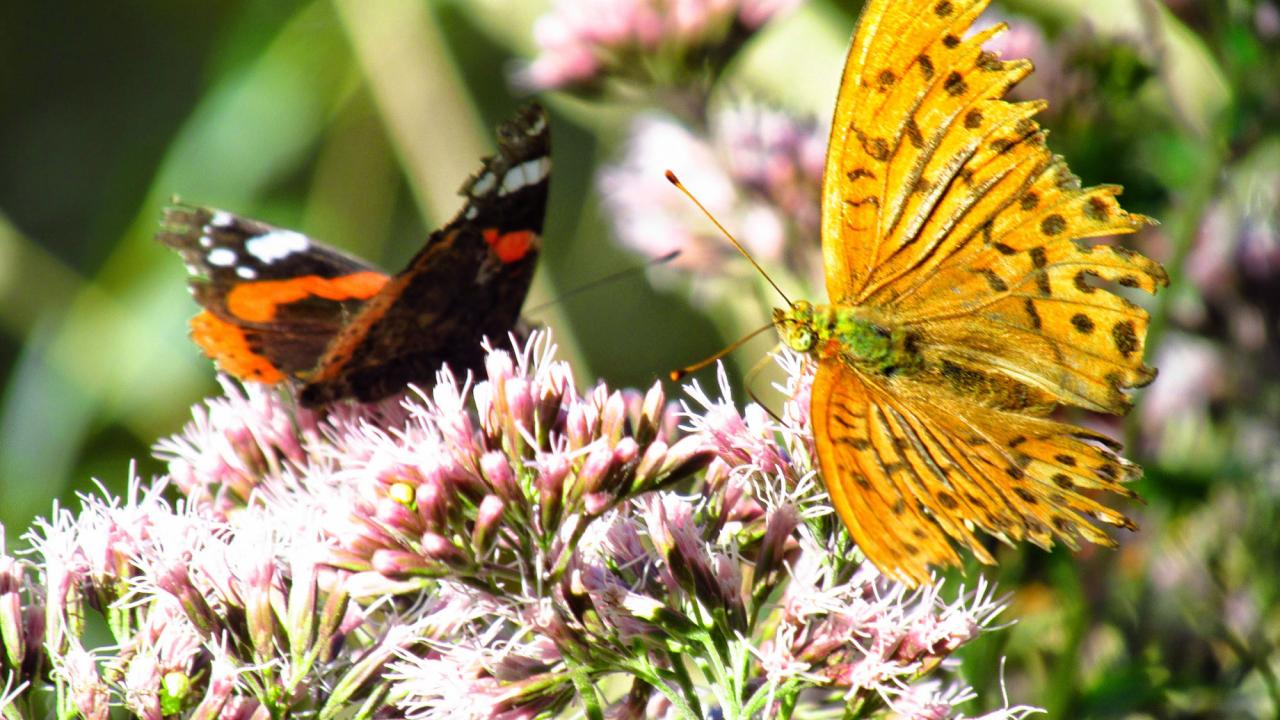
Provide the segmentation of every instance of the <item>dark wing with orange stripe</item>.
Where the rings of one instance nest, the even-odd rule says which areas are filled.
[[[342,329],[313,372],[304,374],[303,404],[312,406],[347,397],[370,402],[402,389],[407,383],[430,383],[443,363],[459,373],[482,367],[482,336],[501,342],[515,326],[534,271],[541,239],[551,165],[549,128],[545,112],[537,105],[528,105],[498,129],[499,154],[485,161],[483,169],[461,188],[468,203],[448,225],[434,232],[406,269],[392,278]]]
[[[217,209],[176,204],[165,210],[157,239],[181,254],[191,275],[189,289],[204,310],[190,321],[193,339],[224,371],[245,380],[274,383],[314,367],[330,342],[364,303],[385,285],[389,277],[377,268],[294,231],[286,230]]]

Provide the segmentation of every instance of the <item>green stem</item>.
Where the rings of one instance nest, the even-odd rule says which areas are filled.
[[[726,666],[717,641],[713,633],[700,633],[698,641],[704,649],[703,658],[714,679],[711,684],[711,688],[721,706],[721,710],[726,720],[737,720],[740,716],[740,706],[737,689],[734,685],[732,674]]]
[[[570,672],[571,679],[583,704],[586,716],[591,720],[604,720],[604,715],[602,701],[599,690],[591,681],[586,669],[574,662]]]
[[[679,715],[690,720],[701,720],[704,716],[692,682],[681,659],[668,651],[666,654],[672,668],[667,673],[656,668],[645,658],[622,664],[624,668],[663,694],[673,705]],[[679,686],[679,691],[672,688],[669,682]]]

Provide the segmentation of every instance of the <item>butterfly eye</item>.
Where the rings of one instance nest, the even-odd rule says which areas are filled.
[[[789,347],[798,352],[804,353],[808,352],[813,348],[815,341],[815,334],[809,327],[803,326],[795,326],[791,330],[787,339],[787,343]]]

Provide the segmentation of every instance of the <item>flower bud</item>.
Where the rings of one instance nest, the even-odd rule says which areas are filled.
[[[447,538],[439,533],[427,532],[421,537],[422,551],[430,558],[453,565],[462,565],[466,560],[464,554]]]
[[[609,395],[603,407],[600,430],[600,434],[612,444],[617,442],[622,436],[627,420],[626,403],[621,393],[616,392]]]
[[[614,455],[612,449],[603,445],[597,445],[587,456],[578,472],[578,481],[577,486],[580,493],[584,495],[602,490],[607,477],[614,465]]]
[[[755,583],[767,582],[772,574],[782,572],[782,562],[785,556],[787,543],[799,522],[799,515],[792,505],[782,505],[771,512],[768,517],[763,538],[757,556],[755,568]]]
[[[561,454],[549,456],[543,463],[543,467],[537,478],[537,485],[539,493],[539,503],[538,510],[543,531],[549,534],[558,523],[563,504],[564,490],[564,482],[570,471],[569,461]]]
[[[480,462],[481,470],[493,493],[508,502],[518,502],[522,500],[523,496],[516,484],[514,473],[506,455],[497,451],[490,451],[483,455]]]
[[[640,414],[634,434],[637,442],[643,445],[661,436],[662,423],[665,407],[665,394],[660,381],[656,381],[645,395],[640,410]]]
[[[472,551],[477,559],[482,558],[487,554],[496,538],[505,509],[505,502],[497,495],[489,494],[484,497],[478,507],[472,533]]]

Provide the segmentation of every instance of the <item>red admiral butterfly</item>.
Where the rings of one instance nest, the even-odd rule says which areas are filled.
[[[434,232],[405,269],[393,276],[301,234],[213,209],[179,205],[166,209],[158,240],[180,252],[191,273],[189,288],[204,310],[191,320],[192,338],[223,370],[242,379],[271,384],[293,377],[302,384],[301,403],[311,407],[349,396],[364,402],[379,400],[411,383],[431,382],[443,362],[457,372],[480,369],[483,359],[480,337],[503,338],[515,325],[532,277],[541,239],[551,163],[548,121],[543,108],[530,104],[497,129],[499,152],[461,188],[467,204],[451,222]]]

